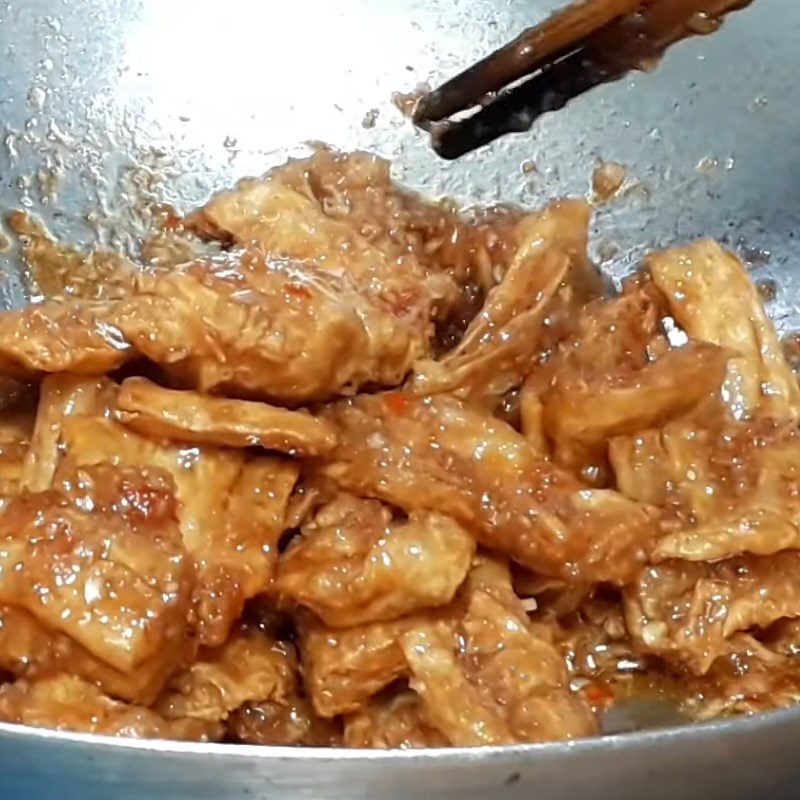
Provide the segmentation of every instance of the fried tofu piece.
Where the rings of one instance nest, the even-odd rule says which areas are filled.
[[[654,348],[659,349],[664,343],[662,324],[664,300],[649,284],[640,285],[631,283],[621,295],[597,298],[573,313],[554,343],[550,353],[532,368],[522,391],[540,397],[552,386],[556,377],[575,383],[594,380],[609,375],[641,370],[650,362]]]
[[[201,643],[210,646],[221,644],[241,610],[245,600],[266,589],[271,580],[277,556],[277,542],[284,529],[283,521],[290,495],[299,472],[297,464],[274,457],[249,458],[239,451],[209,447],[185,447],[158,443],[140,436],[108,418],[93,416],[65,417],[62,426],[61,440],[66,457],[79,464],[113,463],[128,466],[154,466],[169,472],[174,477],[179,507],[180,528],[185,546],[198,564],[198,582],[194,597]]]
[[[655,562],[676,558],[691,561],[715,561],[746,553],[757,555],[771,555],[786,550],[800,550],[800,516],[787,517],[769,508],[757,505],[747,505],[731,516],[669,534],[660,539],[654,548],[652,557]]]
[[[163,388],[143,378],[129,378],[122,383],[116,401],[118,419],[128,427],[146,436],[184,442],[238,448],[255,446],[301,456],[317,456],[331,449],[335,443],[335,432],[331,425],[314,417],[306,411],[293,411],[256,402],[216,398],[190,391],[180,391]]]
[[[433,300],[422,283],[406,279],[402,289],[372,295],[357,284],[352,276],[328,271],[314,264],[271,260],[258,251],[230,252],[214,260],[189,263],[159,275],[139,275],[135,292],[112,302],[52,301],[0,315],[0,373],[27,379],[54,371],[99,376],[139,356],[160,364],[177,383],[209,393],[259,398],[292,404],[314,401],[353,391],[365,383],[392,386],[400,384],[416,359],[426,354],[433,330],[430,316]]]
[[[597,731],[597,721],[583,701],[568,691],[565,663],[549,636],[548,627],[534,626],[530,622],[524,606],[514,591],[508,566],[495,559],[483,559],[473,568],[466,587],[467,607],[462,624],[463,637],[465,642],[464,654],[472,682],[479,687],[482,693],[503,709],[509,727],[517,741],[544,741],[576,738],[591,735]]]
[[[12,388],[8,403],[4,408],[0,401],[0,498],[16,494],[21,488],[25,458],[30,446],[36,418],[36,402],[22,389],[17,390]]]
[[[782,552],[768,557],[743,556],[711,564],[673,560],[645,568],[636,582],[626,589],[624,598],[627,627],[636,645],[641,651],[657,655],[698,675],[706,673],[717,658],[730,652],[731,641],[736,634],[754,628],[765,628],[780,619],[800,617],[800,591],[795,577],[800,566],[800,552]]]
[[[62,489],[16,497],[0,515],[0,603],[27,611],[44,626],[67,635],[97,659],[126,674],[145,667],[160,672],[162,682],[187,653],[186,628],[195,570],[181,542],[171,481],[157,472],[121,471],[103,468],[76,472]]]
[[[373,154],[361,152],[345,153],[318,147],[310,158],[290,162],[270,172],[268,179],[276,180],[307,198],[325,217],[348,226],[358,237],[384,253],[391,259],[415,259],[428,273],[451,276],[461,287],[472,281],[487,286],[494,282],[481,280],[487,271],[506,266],[516,245],[514,230],[518,214],[510,209],[477,210],[474,214],[460,214],[447,202],[434,202],[392,182],[390,162]],[[190,219],[211,235],[231,236],[213,226],[202,210]]]
[[[517,741],[499,709],[484,701],[478,688],[471,683],[457,659],[452,632],[447,625],[419,626],[405,634],[400,642],[412,675],[411,687],[421,698],[429,723],[442,733],[451,745],[458,746],[476,746],[511,744]]]
[[[194,648],[190,640],[171,642],[169,646],[137,665],[135,669],[127,672],[117,669],[91,654],[87,649],[65,634],[43,625],[36,617],[19,607],[1,606],[0,611],[0,668],[17,677],[36,679],[57,673],[63,673],[76,676],[96,685],[106,694],[119,699],[147,705],[155,700],[172,670],[191,660]]]
[[[417,248],[399,245],[386,236],[388,225],[381,226],[381,210],[373,208],[378,224],[358,220],[352,209],[336,209],[335,200],[330,194],[331,185],[324,187],[325,179],[312,160],[286,165],[259,179],[242,179],[233,190],[220,192],[190,218],[190,224],[213,236],[227,238],[240,245],[255,245],[269,255],[302,262],[314,261],[326,272],[348,274],[383,300],[391,303],[416,285],[424,290],[404,299],[408,310],[421,301],[420,311],[429,300],[453,297],[455,286],[443,271],[428,270],[420,261]],[[354,160],[349,163],[361,169],[362,186],[376,175],[365,162],[358,164]],[[345,166],[348,176],[337,182],[334,191],[341,193],[342,185],[354,176]],[[382,226],[385,232],[383,236],[369,235]]]
[[[280,560],[274,587],[281,598],[295,602],[312,610],[330,627],[346,627],[396,618],[412,612],[449,603],[468,572],[475,548],[474,538],[452,518],[435,512],[412,511],[406,521],[393,521],[391,511],[376,500],[363,500],[344,494],[321,508]]]
[[[421,698],[425,719],[453,745],[470,746],[565,739],[589,735],[597,730],[596,720],[588,706],[568,690],[565,662],[543,628],[532,624],[522,603],[515,593],[507,564],[498,559],[478,558],[463,591],[464,610],[454,623],[424,621],[403,635],[399,640],[411,674],[410,686]]]
[[[598,449],[604,452],[611,437],[660,425],[691,410],[718,391],[724,378],[729,352],[704,342],[670,350],[640,370],[606,375],[596,380],[572,379],[568,372],[563,379],[557,377],[553,386],[543,395],[543,423],[545,431],[556,444],[556,454],[574,448]]]
[[[541,211],[525,215],[517,221],[514,231],[516,250],[500,282],[489,291],[482,308],[469,325],[457,346],[437,361],[425,360],[416,366],[412,390],[421,395],[448,392],[466,400],[492,405],[506,392],[521,385],[532,366],[551,345],[553,318],[573,311],[589,299],[603,293],[602,281],[587,257],[588,229],[590,208],[584,201],[562,200]]]
[[[345,746],[355,748],[404,749],[447,746],[448,742],[445,736],[428,722],[420,697],[413,691],[406,689],[378,696],[369,701],[361,710],[345,717],[343,741]]]
[[[591,262],[588,255],[589,235],[592,211],[591,205],[583,199],[568,198],[555,201],[542,210],[523,217],[517,225],[517,241],[531,243],[540,242],[543,247],[556,249],[568,256],[570,267],[568,282],[579,306],[604,295],[606,287],[601,273]]]
[[[19,310],[0,313],[0,374],[26,381],[39,377],[46,373],[69,373],[73,375],[99,376],[118,368],[135,355],[130,344],[110,320],[115,306],[111,303],[93,303],[76,300],[51,300]]]
[[[506,392],[520,385],[541,349],[540,336],[548,307],[569,269],[569,258],[559,251],[545,248],[539,239],[529,239],[524,242],[501,282],[489,292],[483,308],[467,329],[458,345],[438,361],[428,360],[417,363],[411,389],[420,395],[449,392],[464,399],[495,401]]]
[[[108,414],[117,387],[108,377],[88,378],[65,374],[47,375],[41,382],[35,424],[20,480],[21,486],[29,491],[41,492],[51,487],[61,456],[59,449],[64,419],[73,415]]]
[[[711,240],[701,240],[689,245],[651,254],[644,263],[656,285],[666,297],[675,320],[692,338],[710,342],[734,351],[735,357],[729,362],[723,397],[735,419],[751,417],[757,412],[783,420],[796,421],[800,412],[800,388],[783,354],[773,324],[767,316],[757,290],[740,261]]]
[[[272,700],[283,701],[294,692],[296,680],[294,659],[289,647],[256,630],[242,629],[233,633],[222,646],[199,653],[199,659],[185,670],[174,675],[155,707],[167,719],[180,719],[189,718],[213,722],[226,720],[232,711],[247,703]]]
[[[481,543],[546,576],[570,580],[626,582],[638,569],[657,530],[652,510],[612,491],[593,491],[536,454],[525,438],[506,424],[443,395],[423,399],[397,393],[362,397],[335,405],[324,415],[339,427],[339,444],[326,461],[322,471],[346,489],[382,499],[406,510],[433,509],[452,516],[476,535]]]
[[[300,646],[306,686],[316,713],[325,718],[357,711],[374,695],[394,681],[408,674],[408,666],[399,645],[399,637],[422,619],[427,621],[428,615],[411,615],[397,620],[372,623],[339,630],[330,628],[308,616],[304,616],[300,631]]]
[[[57,675],[29,682],[22,680],[0,687],[0,719],[9,722],[53,729],[137,738],[153,738],[198,741],[214,741],[222,737],[221,725],[191,719],[166,720],[150,709],[113,700],[105,695],[95,686],[77,677],[65,675]]]
[[[674,517],[669,528],[653,547],[652,558],[656,561],[673,558],[697,561],[712,561],[747,553],[766,555],[800,547],[800,438],[790,424],[778,425],[771,421],[706,423],[689,419],[631,437],[612,439],[610,454],[620,489],[629,496],[662,506]]]
[[[558,432],[558,404],[567,399],[568,405],[563,415],[573,417],[573,427],[592,427],[594,419],[602,414],[601,404],[592,407],[581,424],[578,416],[587,409],[576,409],[575,415],[568,412],[569,401],[586,405],[602,391],[617,401],[613,407],[619,415],[632,416],[634,406],[621,401],[623,396],[629,398],[637,384],[635,375],[648,367],[654,356],[666,350],[668,346],[662,330],[663,299],[650,286],[630,283],[621,295],[596,299],[579,308],[570,308],[561,324],[552,325],[551,342],[531,369],[519,392],[522,429],[526,436],[532,436],[538,450],[548,455],[551,448],[541,444],[548,438],[556,445],[553,457],[556,463],[597,489],[611,485],[606,455],[602,445],[588,446],[584,443],[570,440]],[[545,418],[545,403],[550,407]]]
[[[32,445],[26,458],[26,471],[30,465],[29,485],[48,487],[59,463],[84,466],[108,463],[131,467],[157,467],[167,471],[174,477],[179,504],[179,520],[183,541],[199,566],[199,575],[193,598],[202,643],[211,646],[222,643],[247,598],[263,590],[269,584],[277,557],[277,541],[283,531],[287,504],[299,472],[298,465],[275,457],[250,458],[239,452],[209,446],[195,447],[161,444],[136,434],[109,418],[117,387],[112,381],[51,376],[44,380]]]
[[[246,704],[232,713],[225,726],[228,736],[241,743],[261,745],[322,746],[332,747],[341,744],[342,735],[339,724],[335,721],[321,718],[315,714],[308,698],[296,695],[281,702],[272,701],[252,702]]]

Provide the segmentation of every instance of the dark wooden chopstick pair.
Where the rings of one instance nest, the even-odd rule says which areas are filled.
[[[749,4],[752,0],[582,0],[565,8],[421,98],[412,115],[416,124],[431,131],[435,148],[444,157],[454,158],[506,132],[524,130],[542,113],[560,108],[573,98],[597,85],[617,78],[632,70],[649,66],[673,43],[688,36],[715,31],[725,14]],[[470,117],[452,118],[477,106],[478,111]]]

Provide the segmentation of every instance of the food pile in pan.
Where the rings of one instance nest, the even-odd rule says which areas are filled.
[[[800,644],[800,390],[753,283],[737,258],[709,240],[650,254],[619,291],[611,291],[587,258],[588,203],[567,199],[535,213],[503,208],[467,214],[395,187],[381,159],[323,151],[215,196],[186,219],[169,213],[136,265],[119,255],[64,249],[31,221],[17,215],[37,303],[0,315],[0,670],[0,719],[17,723],[118,735],[274,744],[410,747],[535,742],[593,735],[610,705],[652,692],[694,719],[789,704],[799,695],[795,660]]]

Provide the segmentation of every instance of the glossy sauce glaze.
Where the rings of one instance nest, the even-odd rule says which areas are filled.
[[[15,216],[36,303],[0,316],[0,496],[0,718],[26,724],[125,735],[276,744],[414,747],[547,741],[595,735],[607,713],[637,698],[665,697],[674,713],[695,719],[793,703],[797,691],[800,543],[800,390],[750,277],[736,258],[708,240],[653,254],[619,292],[611,292],[586,256],[590,206],[581,200],[560,201],[538,213],[506,208],[467,213],[408,193],[391,183],[387,164],[372,156],[323,151],[220,194],[185,219],[164,213],[164,229],[142,248],[143,263],[63,247],[24,215]]]

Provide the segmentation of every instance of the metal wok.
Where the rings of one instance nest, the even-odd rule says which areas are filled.
[[[793,0],[762,0],[729,19],[721,32],[675,46],[659,69],[595,91],[525,132],[498,141],[455,163],[441,161],[396,109],[390,96],[424,82],[435,84],[552,10],[554,2],[471,0],[298,0],[284,4],[229,0],[224,4],[178,0],[11,0],[0,3],[0,208],[25,206],[40,214],[61,239],[126,247],[146,220],[129,209],[157,199],[188,208],[240,175],[263,172],[313,138],[341,147],[375,150],[393,159],[398,179],[425,192],[480,203],[507,201],[536,205],[555,195],[586,192],[593,167],[603,159],[626,163],[637,186],[623,201],[597,210],[592,256],[614,277],[628,273],[646,249],[709,234],[741,252],[759,280],[775,284],[769,308],[783,334],[800,327],[800,88],[795,45],[800,38],[800,5]],[[490,749],[387,753],[121,741],[0,725],[0,796],[4,798],[161,798],[349,798],[576,798],[656,798],[793,796],[800,769],[796,756],[799,709],[706,725],[651,730],[578,742]],[[0,308],[24,302],[14,250],[0,254]]]

